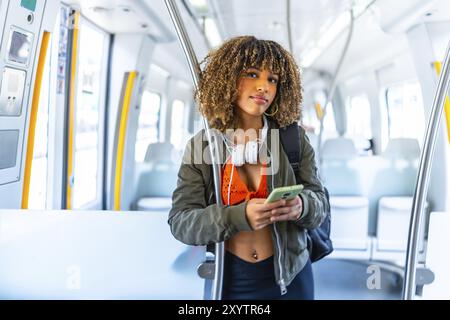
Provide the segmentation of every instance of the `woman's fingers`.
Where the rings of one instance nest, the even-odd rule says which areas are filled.
[[[298,216],[299,215],[295,212],[291,211],[291,212],[281,215],[272,217],[271,220],[272,224],[274,222],[283,221],[296,220]]]
[[[289,207],[285,207],[272,210],[272,217],[270,218],[272,222],[281,221],[293,220],[297,220],[299,217],[302,210],[301,204]]]
[[[265,204],[264,203],[266,211],[267,210],[271,210],[275,208],[286,206],[286,200],[285,200],[282,199],[277,201]]]
[[[274,216],[280,215],[288,213],[293,210],[294,207],[290,206],[289,207],[285,206],[286,207],[283,207],[271,210],[271,214]]]
[[[256,230],[262,229],[264,228],[273,223],[272,222],[271,220],[270,222],[270,218],[266,218],[266,219],[261,222],[262,223],[257,224],[255,231]]]
[[[285,206],[286,202],[285,200],[280,200],[275,202],[267,204],[263,202],[261,204],[259,201],[254,203],[255,207],[255,210],[260,212],[262,213],[269,212],[274,209],[277,208]]]
[[[301,203],[301,199],[300,196],[296,196],[294,199],[286,201],[286,206],[290,206],[299,205],[297,204]]]
[[[254,219],[254,230],[258,230],[266,227],[274,222],[278,221],[297,220],[299,217],[302,210],[302,203],[300,197],[296,197],[295,199],[289,201],[283,200],[279,200],[275,202],[271,203],[265,203],[265,199],[255,198],[252,199],[252,206],[255,214]]]
[[[258,218],[257,216],[256,222],[258,225],[263,224],[265,226],[272,223],[271,219],[272,215],[271,211],[267,211],[259,213]]]

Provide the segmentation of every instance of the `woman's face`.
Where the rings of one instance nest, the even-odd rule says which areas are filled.
[[[279,76],[270,72],[271,71],[265,69],[261,70],[252,66],[244,72],[239,79],[237,84],[238,92],[237,106],[241,112],[254,116],[261,116],[271,105],[277,93],[277,85],[279,78]]]

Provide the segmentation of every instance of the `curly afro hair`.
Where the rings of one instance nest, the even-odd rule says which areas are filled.
[[[247,69],[251,67],[269,70],[280,77],[277,87],[277,94],[268,111],[269,114],[278,109],[275,115],[271,117],[282,128],[300,119],[300,107],[302,100],[302,91],[299,68],[292,55],[276,42],[268,40],[260,40],[252,36],[241,36],[230,39],[217,49],[210,52],[201,63],[205,65],[200,77],[198,88],[194,94],[201,113],[208,121],[211,127],[223,132],[227,129],[235,127],[234,115],[234,106],[237,100],[238,94],[237,84],[238,80]]]

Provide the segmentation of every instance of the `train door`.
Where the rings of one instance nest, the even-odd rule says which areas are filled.
[[[76,60],[76,76],[74,80],[75,91],[74,104],[74,118],[69,120],[73,122],[73,132],[69,133],[69,140],[72,136],[74,148],[67,152],[73,152],[72,163],[68,164],[73,170],[67,191],[71,190],[73,197],[67,203],[67,208],[80,209],[101,209],[103,194],[103,170],[105,158],[105,111],[107,92],[107,82],[108,58],[110,35],[82,16],[80,16],[79,25],[79,37],[77,45]]]

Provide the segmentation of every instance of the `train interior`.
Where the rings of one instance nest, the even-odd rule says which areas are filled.
[[[198,276],[197,267],[212,256],[205,248],[183,245],[172,236],[167,220],[183,151],[188,140],[203,127],[203,121],[193,98],[194,86],[190,69],[165,2],[161,0],[46,0],[0,0],[0,299],[209,299],[211,282]],[[314,265],[316,299],[402,299],[411,217],[423,155],[426,134],[432,126],[438,126],[431,166],[418,232],[415,299],[450,299],[450,257],[444,253],[450,237],[450,101],[439,107],[442,113],[439,124],[430,122],[440,77],[450,39],[450,2],[446,0],[381,0],[267,1],[175,0],[199,61],[225,40],[238,35],[250,35],[279,42],[292,53],[301,68],[303,95],[301,124],[305,129],[314,148],[320,176],[330,193],[334,253]]]

